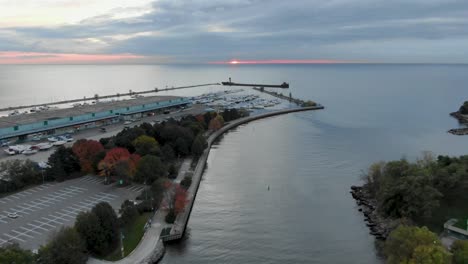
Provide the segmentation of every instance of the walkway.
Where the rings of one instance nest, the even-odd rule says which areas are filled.
[[[132,264],[155,263],[150,260],[156,258],[155,256],[163,253],[164,249],[162,242],[159,237],[161,232],[163,228],[171,226],[170,224],[165,223],[165,217],[167,212],[161,208],[155,214],[152,219],[152,224],[150,228],[146,231],[142,239],[138,245],[132,253],[125,258],[116,262],[94,259],[96,258],[91,258],[88,260],[88,264],[102,264],[106,263],[121,264]],[[180,167],[177,178],[176,177],[175,182],[179,183],[184,177],[186,172],[190,171],[191,158],[185,158]]]

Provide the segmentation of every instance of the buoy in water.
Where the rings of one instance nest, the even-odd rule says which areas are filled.
[[[270,186],[268,184],[267,189],[270,190]]]

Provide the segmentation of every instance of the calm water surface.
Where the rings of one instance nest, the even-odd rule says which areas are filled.
[[[379,263],[374,251],[373,240],[349,193],[350,185],[359,184],[361,175],[371,162],[406,157],[413,160],[423,151],[454,155],[467,154],[468,138],[450,135],[445,132],[459,124],[447,115],[468,98],[468,66],[424,65],[354,65],[290,66],[0,66],[0,105],[5,106],[18,103],[37,102],[121,92],[152,89],[158,87],[217,82],[232,77],[234,81],[274,83],[289,81],[294,96],[315,100],[326,106],[324,111],[298,113],[266,119],[242,126],[226,134],[213,148],[189,224],[188,236],[182,243],[168,247],[163,263]],[[202,89],[177,91],[177,95],[186,95],[220,90],[214,86]]]

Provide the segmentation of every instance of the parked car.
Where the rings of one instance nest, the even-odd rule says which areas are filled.
[[[107,129],[105,127],[101,127],[100,130],[100,132],[107,132]]]
[[[6,215],[10,218],[13,218],[14,219],[19,217],[17,213],[15,212],[11,213],[9,213]]]

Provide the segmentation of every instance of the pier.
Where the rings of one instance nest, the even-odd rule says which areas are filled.
[[[253,89],[260,92],[265,93],[278,98],[281,99],[286,100],[290,102],[294,103],[299,106],[320,106],[314,102],[310,101],[304,101],[300,99],[294,98],[290,95],[291,96],[286,96],[282,94],[275,92],[265,90],[262,88],[258,88],[254,87]]]
[[[285,89],[289,88],[289,84],[285,82],[279,85],[261,84],[248,84],[231,82],[231,80],[227,81],[229,82],[222,82],[222,85],[227,86],[240,86],[259,87],[276,88],[280,88]]]
[[[217,85],[221,85],[218,83],[212,83],[208,84],[204,84],[187,86],[173,87],[161,89],[157,88],[150,90],[135,92],[131,91],[127,93],[120,93],[109,95],[100,96],[96,94],[97,95],[87,98],[86,97],[79,99],[74,99],[59,101],[48,103],[37,104],[8,107],[4,108],[0,108],[0,112],[7,111],[29,108],[39,107],[43,106],[58,105],[63,104],[76,103],[88,101],[96,101],[102,99],[107,99],[118,98],[126,96],[132,96],[139,95],[169,91],[183,89],[194,88],[208,86]]]

